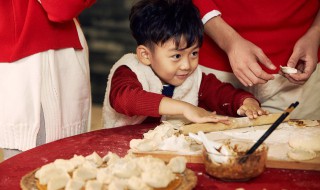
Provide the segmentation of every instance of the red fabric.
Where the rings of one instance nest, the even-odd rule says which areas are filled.
[[[158,117],[160,117],[159,112],[159,107],[161,99],[165,96],[162,95],[144,91],[135,73],[125,66],[120,66],[115,72],[112,79],[110,94],[110,105],[119,113],[125,114],[130,116],[139,115]],[[211,111],[215,111],[219,114],[223,115],[236,116],[237,109],[241,106],[244,99],[249,97],[254,98],[251,94],[241,90],[235,90],[232,85],[220,82],[213,74],[207,75],[203,74],[199,94],[199,106]]]
[[[255,99],[255,97],[250,93],[240,89],[235,89],[231,84],[227,83],[223,83],[219,80],[212,74],[206,75],[203,73],[202,79],[199,92],[199,106],[207,110],[212,111],[216,111],[220,115],[225,115],[239,117],[236,112],[243,103],[246,98],[251,98]]]
[[[86,1],[80,0],[58,0],[54,1],[50,0],[42,0],[42,5],[36,0],[6,0],[4,1],[0,1],[0,47],[1,51],[0,56],[0,62],[12,62],[27,56],[51,49],[59,49],[72,47],[76,49],[82,49],[78,36],[75,25],[72,18],[77,17],[82,10],[90,6],[95,0]]]
[[[110,93],[109,97],[110,99],[110,106],[118,112],[129,116],[140,115],[147,116],[160,117],[159,112],[159,106],[160,102],[164,95],[148,92],[143,90],[142,84],[138,81],[136,74],[129,69],[129,68],[125,66],[120,66],[115,72],[112,79]]]
[[[201,16],[213,10],[219,10],[222,14],[222,18],[238,32],[241,36],[255,44],[263,50],[264,52],[279,69],[279,65],[287,65],[287,62],[292,52],[295,43],[310,27],[320,7],[318,0],[298,0],[294,1],[290,0],[285,0],[280,2],[276,0],[262,0],[258,1],[254,0],[192,0],[200,10]],[[200,58],[199,63],[207,67],[224,71],[232,72],[227,56],[208,36],[205,36],[203,45],[200,51]],[[270,73],[278,73],[278,70],[272,71],[267,69],[263,66],[264,69]]]
[[[49,20],[56,22],[62,22],[71,20],[75,17],[76,17],[86,8],[90,7],[96,0],[59,0],[61,1],[53,0],[41,0],[41,3],[43,7],[47,13]]]
[[[121,156],[124,156],[129,148],[129,143],[131,139],[141,138],[144,133],[158,125],[159,124],[150,124],[146,125],[135,125],[95,131],[74,136],[59,140],[31,149],[0,163],[0,189],[5,189],[16,190],[20,189],[19,182],[24,175],[38,168],[59,158],[64,159],[68,159],[72,158],[74,154],[86,156],[95,151],[101,156],[105,155],[110,151],[116,153]],[[258,177],[247,182],[224,182],[208,176],[205,172],[203,164],[188,164],[187,167],[193,170],[196,174],[198,178],[198,182],[195,190],[234,190],[238,188],[242,188],[246,190],[260,190],[264,189],[271,190],[279,190],[283,189],[292,190],[302,190],[300,189],[316,190],[320,189],[320,171],[291,170],[283,169],[274,169],[268,168]]]

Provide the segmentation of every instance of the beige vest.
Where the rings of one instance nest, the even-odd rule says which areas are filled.
[[[109,98],[111,82],[113,75],[117,68],[123,65],[127,66],[137,75],[138,81],[142,84],[143,90],[154,93],[161,94],[163,86],[161,81],[154,73],[150,67],[143,64],[139,62],[135,54],[125,54],[120,60],[115,63],[111,69],[109,74],[108,79],[105,97],[103,107],[103,124],[104,128],[112,128],[121,126],[139,124],[143,122],[148,116],[132,116],[132,117],[116,112],[110,105]],[[199,67],[186,80],[183,84],[175,88],[174,93],[172,98],[178,100],[184,101],[190,103],[194,105],[198,105],[198,95],[201,81],[202,77],[202,73]]]

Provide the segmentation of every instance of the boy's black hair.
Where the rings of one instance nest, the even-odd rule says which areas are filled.
[[[197,43],[199,47],[201,46],[203,37],[203,26],[198,9],[193,4],[191,0],[139,0],[132,8],[129,16],[131,32],[138,45],[145,45],[152,49],[154,44],[158,44],[163,45],[167,40],[173,39],[178,50],[180,42],[182,36],[187,41],[187,46],[183,48],[188,48]]]

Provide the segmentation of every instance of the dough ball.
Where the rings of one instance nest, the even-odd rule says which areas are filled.
[[[177,173],[183,173],[185,171],[186,167],[187,159],[185,157],[179,156],[177,157],[175,157],[170,160],[167,166],[171,169],[172,172]]]
[[[303,150],[299,149],[293,149],[288,152],[288,157],[294,160],[301,161],[306,160],[310,160],[316,158],[317,155],[316,154],[314,151]]]

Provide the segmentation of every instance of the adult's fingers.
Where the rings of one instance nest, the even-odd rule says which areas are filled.
[[[270,74],[267,73],[260,68],[256,68],[253,66],[254,67],[250,67],[250,70],[252,74],[251,76],[249,75],[250,80],[254,83],[252,84],[263,84],[269,81],[270,80],[274,79],[274,76]]]
[[[264,53],[261,49],[259,49],[256,51],[256,55],[258,60],[261,64],[265,66],[269,69],[271,70],[275,70],[276,68],[276,67],[271,61]]]
[[[315,70],[317,65],[317,63],[312,59],[308,59],[305,61],[300,61],[296,66],[297,70],[298,68],[298,73],[296,74],[292,74],[287,77],[290,82],[293,82],[297,84],[302,84],[306,82],[310,77]]]
[[[274,79],[274,76],[270,74],[269,74],[263,70],[257,62],[250,65],[249,69],[250,70],[245,73],[249,74],[247,76],[251,81],[254,84],[263,84],[270,80]]]
[[[297,52],[299,51],[294,51],[291,55],[287,63],[288,68],[289,67],[296,68],[296,64],[297,65],[299,61],[301,56],[300,57],[300,53]]]
[[[253,70],[256,68],[251,68],[253,69],[252,71],[255,75],[255,76],[265,82],[270,81],[268,80],[273,80],[274,78],[274,76],[273,75],[268,73],[261,69],[262,70]]]
[[[233,73],[235,74],[235,75],[242,84],[247,87],[250,86],[254,85],[253,84],[253,82],[251,82],[251,80],[242,72]]]
[[[294,84],[302,85],[307,81],[305,80],[296,80],[294,77],[293,79],[294,75],[301,75],[299,74],[284,74],[284,75],[290,82]]]
[[[262,72],[262,69],[260,68],[261,71],[256,72],[259,74],[254,73],[254,71],[249,67],[245,67],[247,68],[241,68],[243,69],[234,72],[235,75],[244,86],[251,86],[255,84],[263,84],[269,81],[262,78],[260,78],[260,72]],[[273,77],[272,74],[271,77]],[[258,64],[257,62],[256,64]],[[263,74],[262,76],[264,76]],[[259,65],[258,66],[259,68]]]

